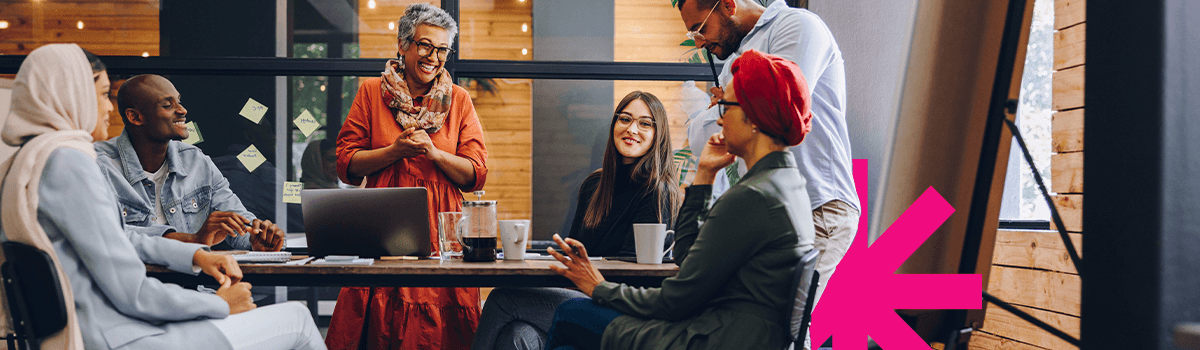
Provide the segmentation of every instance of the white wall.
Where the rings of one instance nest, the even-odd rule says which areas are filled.
[[[910,53],[917,5],[917,0],[809,0],[809,8],[827,23],[836,39],[844,57],[847,81],[847,119],[853,159],[869,159],[869,169],[868,210],[871,241],[881,234],[886,225],[880,223],[883,194],[882,187],[890,166],[899,110],[900,97]]]

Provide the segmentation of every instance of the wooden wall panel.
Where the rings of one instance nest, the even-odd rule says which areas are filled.
[[[440,7],[440,1],[432,0],[405,0],[375,1],[376,7],[371,9],[368,5],[369,0],[358,0],[358,13],[359,17],[358,36],[361,58],[395,58],[397,51],[397,30],[388,28],[389,23],[397,21],[403,14],[405,9],[411,4],[424,3]]]
[[[1053,114],[1052,129],[1052,151],[1060,153],[1067,152],[1082,151],[1084,146],[1083,129],[1084,131],[1084,108],[1081,108]]]
[[[1002,337],[1045,348],[1059,350],[1078,349],[1069,343],[990,303],[986,307],[988,318],[981,329],[985,332]],[[1080,334],[1080,318],[1078,317],[1024,307],[1018,305],[1018,309],[1031,315],[1077,338]],[[1000,347],[995,349],[1012,349],[1009,347]]]
[[[60,2],[30,1],[0,3],[0,13],[4,14],[2,19],[8,21],[9,27],[0,31],[0,54],[11,55],[24,55],[45,44],[67,42],[76,43],[88,50],[99,55],[124,55],[135,56],[144,54],[159,55],[159,11],[155,3],[143,1],[66,1]],[[78,28],[78,22],[83,22],[83,29]]]
[[[1084,102],[1084,65],[1055,72],[1053,75],[1052,109],[1060,111],[1082,107]]]
[[[1023,350],[1044,350],[1044,348],[997,336],[983,331],[976,331],[971,334],[968,348],[975,349],[1000,349]]]
[[[1052,190],[1060,194],[1065,194],[1069,193],[1073,194],[1082,193],[1084,184],[1083,177],[1083,152],[1070,152],[1068,153],[1060,153],[1052,155],[1052,164],[1051,168],[1052,178]]]
[[[665,0],[614,0],[614,60],[629,62],[686,62],[688,57],[684,55],[692,48],[678,45],[686,40],[686,30],[678,10]]]
[[[1054,202],[1058,209],[1064,224],[1068,232],[1082,232],[1082,217],[1083,195],[1077,195],[1071,194],[1069,195],[1059,195],[1054,197]],[[1051,229],[1056,229],[1056,226],[1051,221]]]
[[[1082,234],[1084,122],[1084,88],[1086,33],[1086,0],[1055,0],[1054,55],[1052,85],[1052,138],[1051,188],[1059,194],[1053,201],[1076,249],[1082,256]],[[1075,337],[1079,337],[1081,293],[1080,279],[1058,232],[1054,231],[1019,231],[999,230],[997,236],[988,288],[990,293],[1041,320]],[[986,316],[980,332],[973,334],[969,347],[973,349],[1071,349],[1075,347],[1022,319],[990,303],[985,310]]]
[[[1052,231],[1027,231],[999,230],[997,235],[995,252],[993,256],[993,264],[1006,266],[1035,268],[1075,274],[1077,271],[1066,250],[1059,233]],[[1080,256],[1082,248],[1082,235],[1077,233],[1070,233],[1071,240]]]
[[[1055,0],[1055,29],[1060,30],[1085,22],[1086,12],[1086,0]]]
[[[1080,315],[1080,291],[1081,281],[1078,275],[1039,270],[998,266],[993,265],[989,277],[988,292],[1000,299],[1009,303],[1072,315]]]
[[[1084,64],[1086,24],[1080,24],[1061,30],[1054,34],[1054,63],[1053,67],[1056,71],[1077,66]]]

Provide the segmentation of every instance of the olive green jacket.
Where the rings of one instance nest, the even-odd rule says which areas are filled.
[[[601,347],[605,349],[783,349],[788,342],[785,314],[790,312],[793,301],[788,299],[788,289],[795,267],[803,254],[812,249],[815,236],[805,179],[799,174],[792,152],[781,151],[769,154],[756,163],[742,179],[719,198],[709,211],[706,201],[710,196],[712,186],[700,185],[689,187],[676,224],[675,261],[680,265],[679,274],[663,281],[661,288],[641,288],[606,282],[596,287],[592,296],[597,304],[612,308],[625,314],[612,322],[604,332]]]

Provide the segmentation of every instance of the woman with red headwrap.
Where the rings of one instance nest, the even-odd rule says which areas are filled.
[[[586,249],[578,240],[553,237],[565,254],[549,250],[566,268],[550,267],[556,272],[570,278],[582,292],[592,297],[568,300],[557,308],[547,349],[618,349],[778,349],[787,344],[790,331],[783,321],[791,311],[793,300],[788,299],[790,283],[799,258],[812,249],[815,236],[807,191],[789,147],[800,143],[811,128],[810,91],[797,65],[784,59],[752,50],[743,54],[732,65],[733,80],[720,103],[722,132],[712,135],[702,152],[695,181],[688,189],[676,223],[675,260],[680,266],[678,275],[663,281],[661,288],[640,288],[608,282],[588,260]],[[750,171],[708,209],[714,175],[737,158],[742,156]]]

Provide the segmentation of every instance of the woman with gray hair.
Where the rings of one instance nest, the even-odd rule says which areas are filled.
[[[482,129],[467,90],[454,85],[444,66],[458,28],[452,17],[439,8],[424,4],[409,6],[399,21],[397,59],[388,61],[380,78],[371,78],[362,83],[337,139],[337,174],[344,183],[358,185],[365,181],[367,187],[423,187],[428,189],[431,243],[437,245],[436,212],[461,212],[462,191],[476,191],[484,186],[488,169]],[[467,349],[472,342],[480,313],[479,290],[475,288],[344,288],[339,296],[326,340],[331,349]]]

